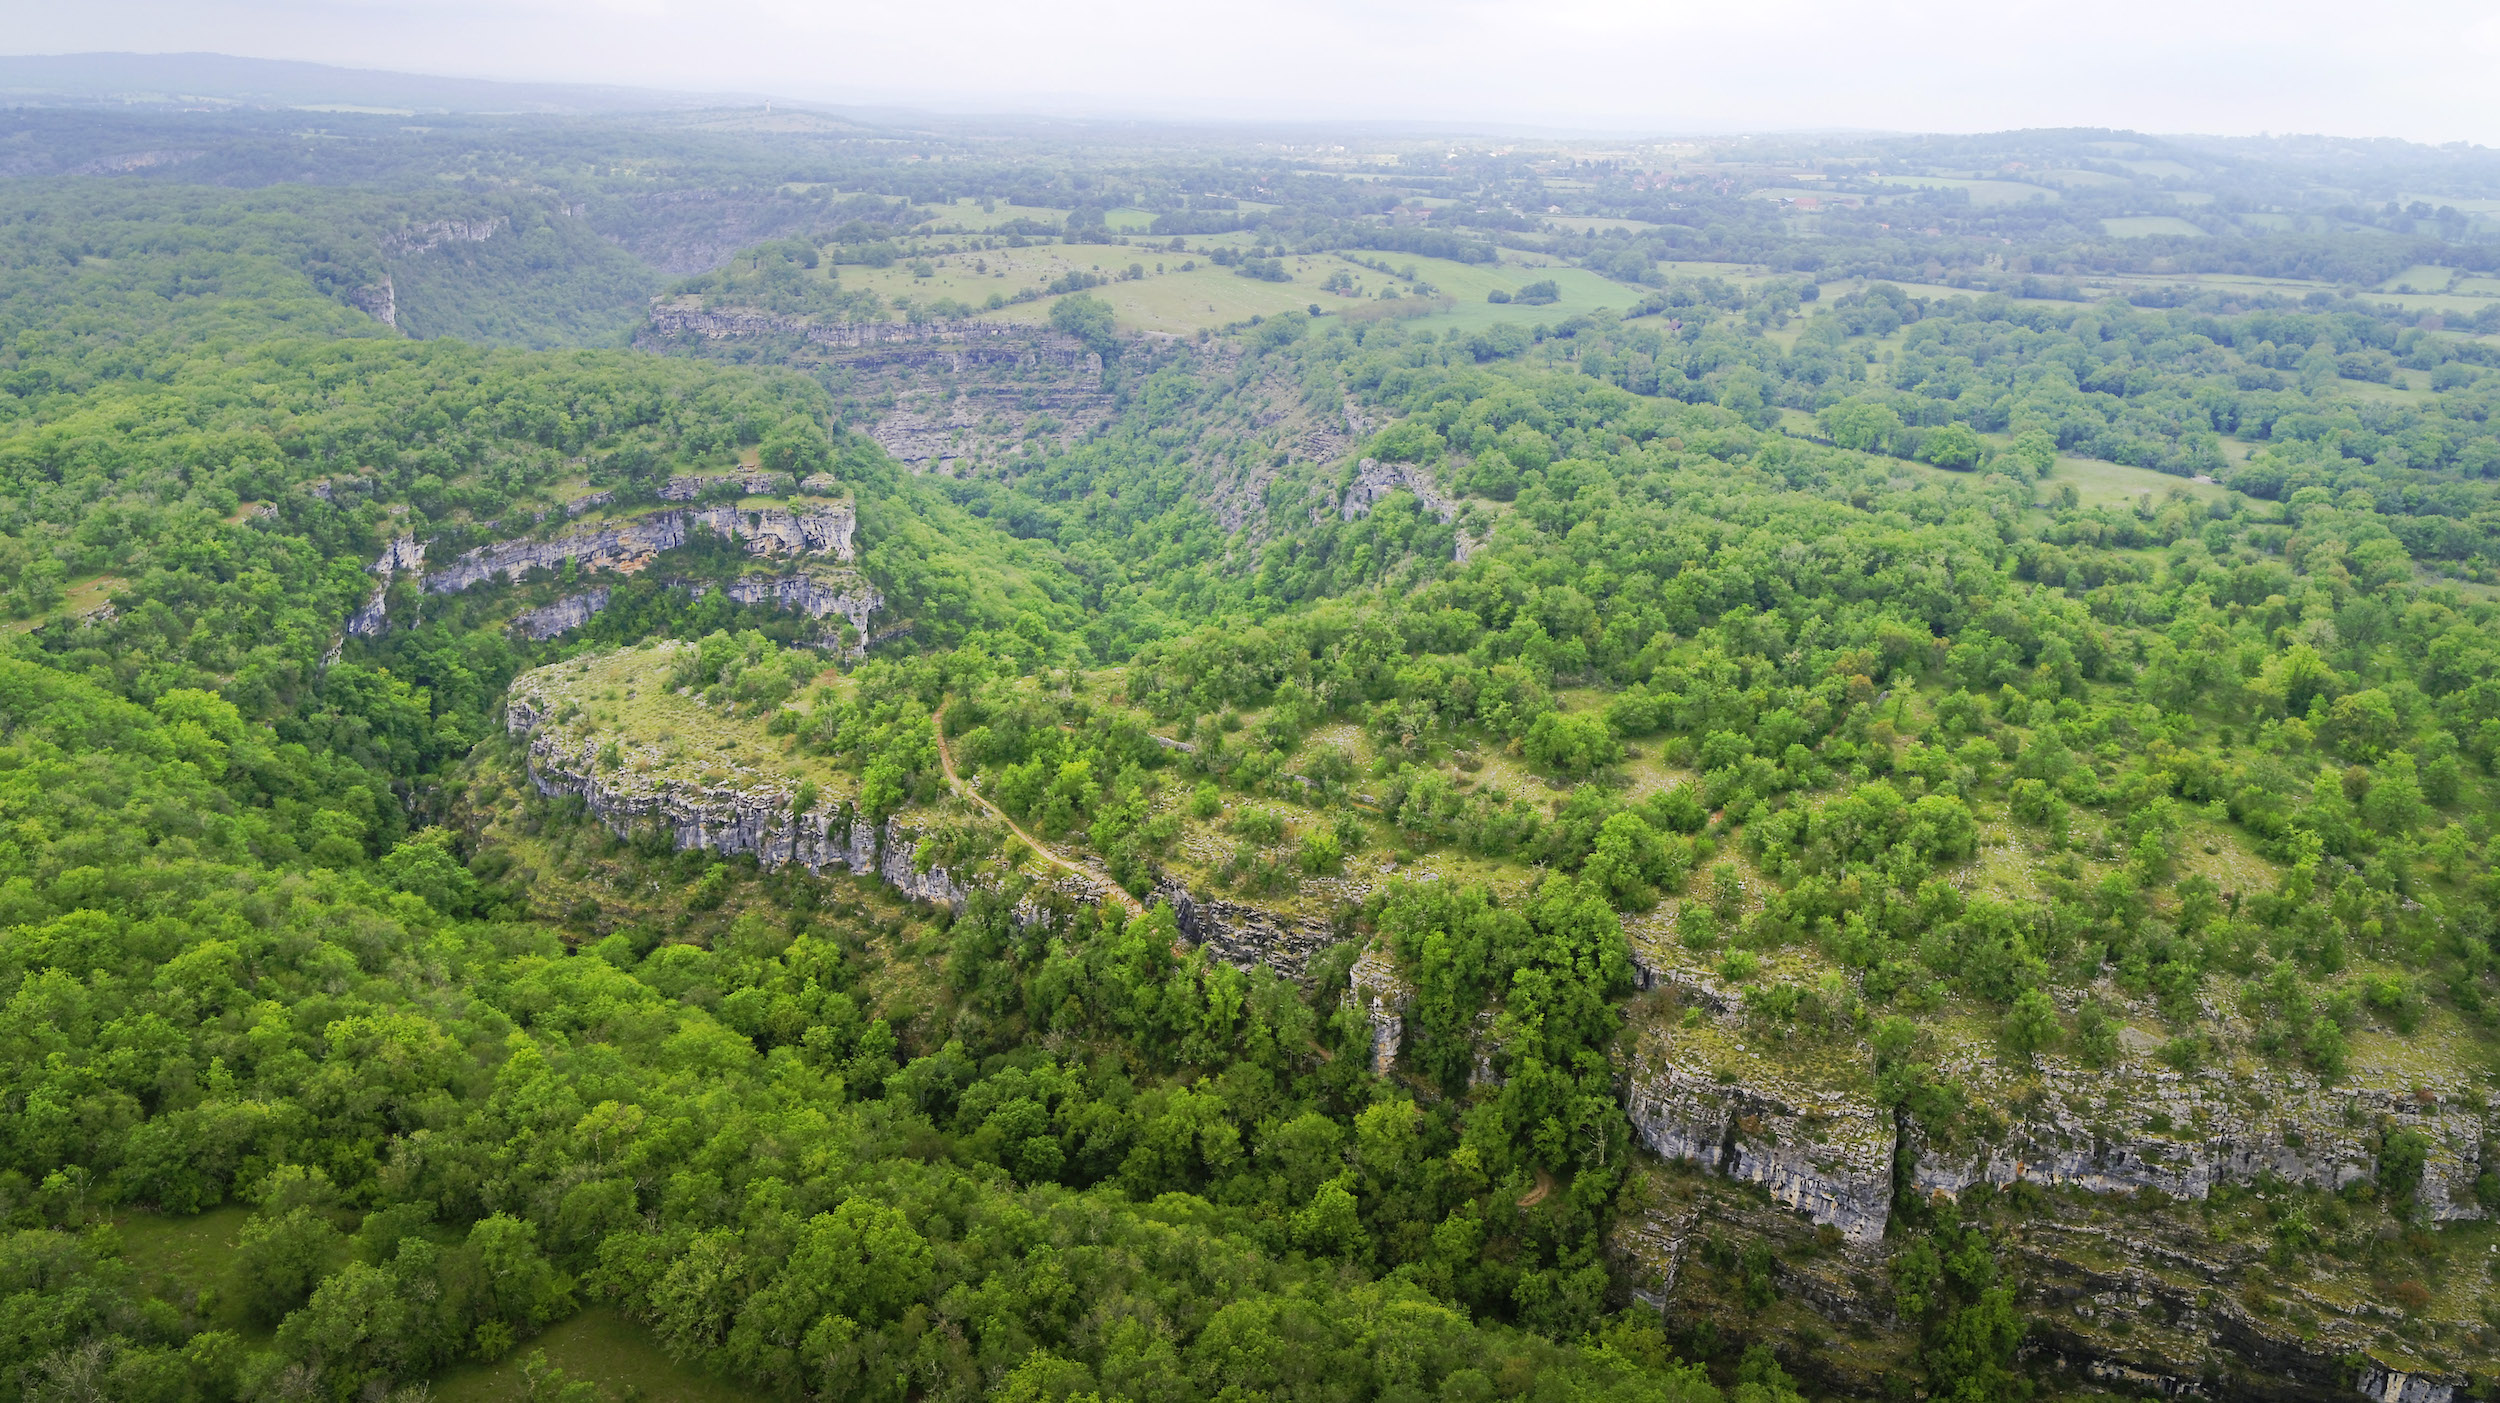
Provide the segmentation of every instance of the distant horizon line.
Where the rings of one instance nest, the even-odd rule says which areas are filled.
[[[1469,137],[1514,140],[1664,142],[1745,138],[1987,136],[2042,132],[2099,132],[2121,137],[2228,142],[2391,142],[2427,150],[2493,150],[2471,140],[2432,142],[2403,137],[2318,131],[2168,132],[2118,125],[2011,126],[1931,129],[1827,124],[1786,127],[1546,124],[1478,117],[1220,115],[1088,107],[1078,95],[1024,94],[1010,100],[1027,106],[984,104],[946,93],[842,99],[783,92],[676,87],[612,80],[486,76],[197,50],[82,50],[34,53],[0,52],[0,110],[76,105],[171,106],[188,100],[270,112],[370,107],[371,115],[443,115],[522,117],[615,115],[660,111],[699,112],[782,106],[796,112],[889,124],[937,118],[951,123],[1031,123],[1110,127],[1199,128],[1242,136],[1254,132],[1360,135],[1415,140]],[[6,70],[11,66],[135,61],[246,64],[335,79],[377,77],[415,83],[646,99],[630,106],[611,102],[566,108],[542,99],[509,107],[281,100],[271,95],[225,92],[115,93],[95,74],[84,83],[39,87]]]

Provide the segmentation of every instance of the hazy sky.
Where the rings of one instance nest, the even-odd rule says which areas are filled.
[[[831,101],[1114,115],[1452,119],[1652,131],[1844,127],[1965,131],[2041,125],[2106,125],[2167,132],[2323,132],[2500,144],[2500,7],[2489,0],[2267,0],[2059,0],[1536,0],[1263,0],[1215,5],[1113,0],[978,0],[866,4],[829,0],[92,0],[70,5],[0,0],[12,51],[199,50],[461,75],[761,91]]]

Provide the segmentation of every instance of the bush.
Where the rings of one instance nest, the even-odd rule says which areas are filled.
[[[1621,747],[1600,717],[1586,713],[1547,712],[1530,726],[1522,742],[1522,751],[1531,762],[1565,777],[1579,778],[1622,759]]]

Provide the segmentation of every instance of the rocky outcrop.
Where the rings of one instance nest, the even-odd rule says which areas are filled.
[[[824,322],[741,309],[704,310],[685,307],[655,307],[646,323],[645,335],[670,336],[695,335],[713,339],[748,336],[793,336],[819,346],[853,349],[884,347],[964,347],[980,359],[995,361],[999,357],[981,351],[1005,349],[1011,361],[1030,354],[1063,368],[1090,367],[1098,376],[1101,360],[1075,339],[1011,322],[972,320],[913,322]]]
[[[2333,1190],[2374,1175],[2381,1126],[2407,1126],[2427,1136],[2430,1147],[2417,1202],[2433,1222],[2484,1218],[2474,1193],[2486,1132],[2483,1115],[2465,1101],[2466,1087],[2405,1093],[2348,1085],[2327,1088],[2303,1073],[2272,1071],[2237,1077],[2196,1077],[2153,1066],[2099,1072],[2055,1064],[2014,1076],[1995,1066],[1956,1068],[1961,1079],[1992,1102],[2029,1107],[1990,1143],[1947,1147],[1928,1144],[1913,1130],[1912,1185],[1922,1191],[1956,1193],[1973,1184],[2029,1181],[2117,1194],[2152,1189],[2176,1198],[2202,1200],[2219,1186],[2252,1182],[2264,1175]],[[2113,1090],[2123,1096],[2124,1113],[2109,1110]]]
[[[1811,1090],[1721,1071],[1701,1056],[1652,1046],[1635,1059],[1623,1085],[1624,1106],[1645,1145],[1666,1159],[1690,1159],[1717,1173],[1764,1184],[1773,1197],[1864,1242],[1884,1232],[1896,1146],[1906,1136],[1908,1184],[1922,1193],[1957,1194],[1975,1184],[2033,1183],[2117,1194],[2154,1190],[2177,1199],[2202,1200],[2220,1186],[2251,1183],[2264,1176],[2333,1189],[2373,1176],[2380,1126],[2420,1130],[2431,1144],[2417,1201],[2433,1222],[2482,1218],[2474,1192],[2487,1132],[2482,1113],[2466,1100],[2351,1087],[2325,1088],[2296,1073],[2267,1073],[2254,1078],[2190,1078],[2164,1069],[2134,1068],[2124,1073],[2056,1067],[2022,1071],[2020,1087],[1989,1067],[1959,1068],[1957,1078],[1987,1104],[2021,1110],[2002,1132],[1985,1141],[1933,1144],[1912,1122],[1897,1130],[1890,1115],[1865,1095]],[[2126,1109],[2111,1112],[2115,1090]]]
[[[1890,1116],[1870,1103],[1840,1096],[1814,1097],[1798,1093],[1776,1094],[1720,1081],[1716,1075],[1640,1058],[1634,1061],[1622,1091],[1626,1111],[1642,1143],[1664,1159],[1689,1159],[1718,1174],[1762,1185],[1773,1198],[1859,1243],[1881,1240],[1889,1219],[1894,1128]]]
[[[813,619],[841,618],[850,625],[850,636],[835,638],[848,656],[862,656],[871,640],[870,619],[885,604],[881,593],[856,571],[818,573],[808,572],[785,576],[743,576],[726,586],[727,597],[743,605],[758,605],[804,613]]]
[[[660,552],[684,546],[697,526],[745,543],[750,555],[828,555],[845,562],[855,559],[856,512],[848,503],[805,508],[745,510],[732,506],[664,511],[593,529],[540,540],[523,539],[498,542],[469,551],[442,570],[426,575],[423,587],[430,593],[458,592],[501,575],[518,576],[533,568],[557,569],[569,558],[579,570],[636,572]]]
[[[398,573],[422,571],[425,546],[411,537],[400,537],[387,546],[371,570],[378,580],[367,601],[350,619],[344,628],[347,635],[362,637],[377,636],[387,628],[387,595],[390,585]]]
[[[350,304],[385,325],[396,329],[396,310],[395,287],[387,271],[377,283],[358,288],[347,294]]]
[[[382,250],[389,255],[404,257],[419,255],[450,243],[463,242],[485,242],[502,229],[507,222],[500,215],[479,219],[443,219],[418,224],[383,238],[380,242]]]
[[[534,641],[542,641],[580,626],[606,607],[610,592],[605,586],[588,592],[563,598],[548,606],[525,612],[515,618],[511,630]]]
[[[1375,1076],[1389,1076],[1403,1045],[1403,1014],[1411,999],[1411,992],[1399,974],[1393,957],[1379,946],[1371,946],[1355,962],[1350,971],[1348,997],[1351,1004],[1365,1015],[1370,1036],[1370,1069]]]
[[[528,739],[528,771],[541,794],[579,796],[588,812],[622,837],[656,824],[669,832],[674,847],[751,855],[768,870],[795,862],[815,873],[838,867],[860,876],[875,874],[906,895],[935,902],[960,903],[970,889],[941,867],[916,865],[917,837],[892,817],[881,827],[859,818],[847,804],[795,815],[793,789],[781,783],[702,786],[655,782],[599,773],[595,748],[573,745],[551,726],[536,699],[517,692],[507,702],[507,730]]]
[[[1309,917],[1297,917],[1217,899],[1197,897],[1178,882],[1168,881],[1155,888],[1153,899],[1170,901],[1182,934],[1194,944],[1207,946],[1217,958],[1242,969],[1262,964],[1299,979],[1312,958],[1336,941],[1328,922]]]
[[[693,501],[716,489],[733,488],[747,495],[786,494],[796,485],[788,474],[752,470],[735,473],[681,475],[671,476],[656,494],[664,501]]]
[[[585,512],[611,503],[615,495],[612,490],[602,490],[584,495],[566,502],[563,509],[567,517],[577,517]]]
[[[1455,520],[1458,505],[1440,493],[1427,467],[1401,463],[1387,464],[1365,457],[1358,466],[1356,476],[1343,493],[1339,507],[1341,519],[1349,521],[1369,514],[1377,503],[1400,491],[1411,492],[1426,511],[1445,523]]]
[[[2373,1403],[2456,1403],[2463,1386],[2460,1382],[2389,1369],[2373,1361],[2362,1371],[2358,1392]]]

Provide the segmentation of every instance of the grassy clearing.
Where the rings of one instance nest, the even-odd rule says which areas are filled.
[[[2158,471],[2095,459],[2060,455],[2045,491],[2053,492],[2060,483],[2074,483],[2084,504],[2130,503],[2149,491],[2157,505],[2167,500],[2172,489],[2180,489],[2206,501],[2221,500],[2227,491],[2218,484],[2200,483]]]
[[[605,1389],[609,1397],[642,1399],[654,1403],[742,1403],[756,1394],[671,1360],[643,1329],[607,1307],[595,1307],[523,1343],[498,1363],[463,1365],[434,1380],[431,1397],[441,1403],[527,1403],[532,1397],[522,1371],[528,1357],[539,1350],[572,1381],[589,1381]]]
[[[2107,173],[2076,169],[2059,169],[2039,172],[2037,178],[2041,183],[2064,187],[2106,188],[2127,186],[2131,183],[2125,178]]]
[[[186,1218],[136,1212],[115,1222],[124,1260],[135,1272],[143,1293],[179,1304],[196,1303],[200,1314],[223,1328],[235,1330],[256,1344],[265,1344],[273,1332],[246,1319],[241,1308],[241,1282],[235,1250],[251,1211],[243,1205],[228,1205]]]
[[[2058,201],[2061,197],[2056,190],[2043,186],[2016,181],[1934,176],[1904,176],[1878,177],[1876,184],[1908,188],[1965,191],[1974,206],[2017,205],[2033,201]]]
[[[2181,217],[2166,215],[2133,215],[2102,218],[2100,222],[2104,232],[2114,237],[2128,238],[2154,236],[2202,236],[2207,232]]]
[[[732,786],[792,793],[801,782],[814,781],[826,807],[842,802],[854,789],[856,780],[821,757],[799,751],[790,738],[767,734],[764,719],[745,717],[668,687],[669,674],[691,645],[656,640],[637,647],[583,657],[535,669],[514,680],[512,695],[530,700],[548,714],[569,755],[592,754],[603,780],[628,792]]]
[[[1591,230],[1602,232],[1617,230],[1637,232],[1657,227],[1654,223],[1629,219],[1574,216],[1552,216],[1545,221],[1550,227],[1576,235],[1584,235]]]
[[[60,618],[78,619],[106,605],[114,592],[126,588],[130,582],[125,578],[111,575],[98,575],[70,581],[66,585],[62,602],[46,613],[7,624],[5,630],[12,633],[28,633]]]
[[[1063,224],[1070,210],[1022,206],[993,201],[987,210],[979,199],[963,198],[950,203],[928,206],[933,224],[941,229],[981,232],[998,228],[1017,220],[1030,220],[1058,225]]]
[[[2453,279],[2459,275],[2456,271],[2439,265],[2414,265],[2395,275],[2379,285],[2379,291],[2431,293],[2447,291]]]

